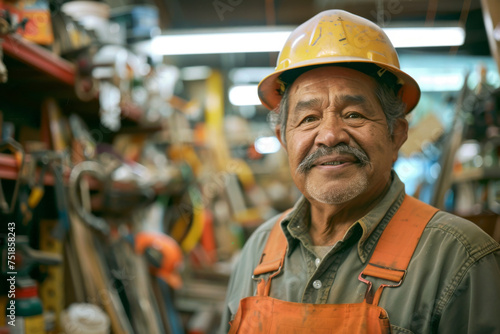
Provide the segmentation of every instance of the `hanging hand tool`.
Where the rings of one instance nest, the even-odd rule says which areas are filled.
[[[2,45],[3,39],[0,38],[0,83],[6,83],[8,79],[8,72],[6,67],[3,61],[3,50]],[[0,26],[1,24],[1,18],[0,20]]]
[[[46,172],[48,168],[48,164],[46,161],[42,163],[42,167],[38,176],[38,180],[35,180],[34,184],[28,196],[28,185],[25,185],[21,194],[20,209],[22,216],[22,222],[24,226],[28,225],[31,221],[33,217],[33,210],[37,207],[41,200],[44,194],[44,180]],[[30,156],[34,159],[33,163],[36,167],[37,163],[35,156]],[[32,174],[33,179],[35,179],[36,173]]]
[[[203,231],[205,219],[205,211],[203,207],[202,197],[200,192],[197,187],[193,185],[188,188],[189,195],[192,205],[192,220],[191,225],[187,233],[183,239],[181,245],[183,250],[187,253],[193,250],[200,240]]]
[[[16,255],[15,272],[17,272],[17,277],[27,277],[35,266],[42,265],[58,265],[62,263],[62,257],[58,254],[49,253],[31,248],[28,240],[28,236],[24,235],[16,235]],[[3,273],[15,271],[9,268],[6,257],[2,259],[1,269]],[[7,242],[0,243],[6,248]]]
[[[68,231],[70,227],[70,223],[69,219],[68,210],[69,205],[68,202],[66,189],[64,184],[62,168],[63,169],[62,164],[56,164],[54,160],[50,165],[54,178],[54,186],[58,216],[59,218],[58,223],[52,233],[53,236],[57,239],[62,240]]]
[[[69,220],[67,212],[68,205],[66,192],[63,179],[63,170],[64,154],[62,153],[44,150],[35,152],[29,154],[29,158],[21,175],[23,182],[26,183],[20,194],[21,201],[20,206],[23,225],[27,225],[32,219],[33,210],[38,206],[45,192],[45,184],[47,171],[51,172],[53,177],[57,212],[59,217],[58,224],[53,232],[57,239],[61,240],[69,228]]]
[[[71,172],[69,182],[69,194],[70,200],[75,211],[82,220],[90,226],[105,235],[109,235],[110,229],[108,223],[102,218],[94,215],[82,207],[77,191],[80,189],[79,185],[83,176],[86,174],[96,177],[100,182],[105,182],[106,176],[104,173],[103,168],[100,164],[94,161],[84,161],[74,167]]]
[[[96,233],[92,233],[88,222],[86,222],[77,214],[75,209],[69,211],[72,224],[70,231],[70,242],[74,247],[75,253],[75,257],[81,268],[80,274],[81,274],[85,295],[85,299],[103,307],[109,316],[113,333],[135,333],[131,326],[119,297],[111,279],[105,263],[102,259],[103,255],[99,253],[99,243]],[[102,238],[98,238],[101,242]]]
[[[95,229],[106,235],[109,234],[110,228],[107,220],[101,217],[96,216],[83,206],[79,197],[84,198],[86,195],[78,196],[77,191],[81,191],[80,182],[86,174],[94,177],[101,183],[101,188],[100,195],[101,199],[98,203],[103,215],[111,218],[117,222],[129,220],[133,212],[153,202],[156,194],[149,184],[140,184],[141,181],[137,175],[132,175],[127,179],[116,179],[118,172],[123,173],[127,173],[127,168],[120,168],[125,166],[120,161],[111,161],[107,163],[101,163],[94,161],[84,161],[74,167],[70,175],[69,190],[70,200],[77,214],[88,224]],[[112,166],[106,171],[105,166]]]
[[[134,247],[137,254],[144,254],[150,265],[152,274],[162,279],[172,287],[172,288],[177,289],[182,286],[182,279],[178,272],[179,268],[183,261],[183,255],[180,247],[174,239],[167,235],[162,233],[144,232],[139,232],[134,237]]]
[[[8,150],[14,154],[15,160],[19,167],[18,171],[22,171],[24,166],[25,156],[24,151],[22,147],[19,143],[12,139],[8,139],[0,144],[0,151]],[[10,204],[7,203],[3,190],[1,179],[0,182],[0,207],[3,213],[8,214],[12,213],[15,206],[18,195],[19,188],[20,184],[20,172],[18,172],[14,189],[11,199]]]
[[[8,72],[6,67],[3,61],[3,50],[2,48],[3,36],[10,34],[14,32],[19,28],[24,29],[29,19],[24,18],[20,23],[16,24],[12,24],[12,19],[9,11],[0,8],[0,83],[5,83],[8,79]]]
[[[72,163],[75,165],[83,161],[88,160],[94,160],[96,153],[96,142],[90,133],[85,123],[80,116],[73,114],[69,116],[69,123],[73,137],[72,148]]]
[[[69,229],[70,224],[68,214],[68,205],[67,194],[63,177],[63,171],[66,158],[66,154],[61,152],[47,151],[40,152],[37,152],[36,156],[38,160],[42,165],[42,169],[47,168],[51,173],[53,177],[57,214],[58,212],[58,223],[52,233],[55,238],[62,240]],[[41,177],[42,181],[43,181],[42,175]],[[32,192],[35,190],[35,187]]]
[[[7,82],[8,78],[8,72],[6,67],[3,61],[3,51],[2,47],[3,39],[1,38],[3,35],[7,35],[10,29],[9,17],[8,12],[4,10],[0,10],[0,83],[4,83]]]
[[[180,289],[182,285],[182,280],[179,271],[183,263],[183,255],[179,245],[172,237],[160,232],[150,232],[142,231],[129,238],[133,245],[136,254],[143,255],[148,264],[150,272],[153,276],[150,281],[157,301],[160,313],[164,312],[160,318],[162,318],[166,332],[174,334],[182,332],[178,313],[173,305],[173,301],[169,289]]]

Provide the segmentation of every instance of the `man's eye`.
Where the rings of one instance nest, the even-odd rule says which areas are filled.
[[[347,118],[351,119],[355,119],[362,118],[362,116],[358,113],[357,113],[354,112],[349,114],[348,113]]]
[[[318,117],[314,116],[308,116],[304,118],[301,123],[308,123],[318,120]]]

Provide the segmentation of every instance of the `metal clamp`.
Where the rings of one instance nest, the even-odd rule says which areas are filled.
[[[373,286],[372,282],[364,278],[363,272],[359,273],[358,280],[366,284],[367,284],[367,289],[365,293],[365,297],[364,298],[367,303],[372,304],[374,301],[376,305],[384,288],[389,287],[391,288],[400,286],[406,276],[407,272],[406,270],[395,270],[404,272],[402,277],[400,281],[396,284],[384,284],[386,283],[381,284],[377,290],[375,298],[374,297],[371,292]],[[394,270],[396,269],[389,268],[385,268],[384,266],[384,269]]]
[[[281,263],[280,265],[276,272],[275,272],[271,274],[270,273],[270,278],[272,278],[276,276],[281,272],[282,267]],[[253,280],[258,281],[261,279],[257,277],[256,277],[255,273],[254,275],[253,273],[251,277],[252,279]],[[261,274],[259,274],[256,276],[260,276]],[[261,273],[263,274],[265,273]]]

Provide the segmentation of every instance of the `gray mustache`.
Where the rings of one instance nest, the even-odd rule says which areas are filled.
[[[297,173],[305,173],[311,169],[317,159],[334,154],[349,154],[354,156],[358,159],[360,164],[364,166],[370,162],[370,161],[366,153],[361,149],[349,146],[346,144],[341,143],[333,147],[322,146],[315,151],[304,158],[297,168]]]

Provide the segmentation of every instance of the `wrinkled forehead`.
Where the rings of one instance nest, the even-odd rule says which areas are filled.
[[[291,96],[299,93],[318,92],[327,91],[332,84],[348,84],[357,88],[365,93],[374,92],[377,85],[375,79],[359,71],[348,68],[333,66],[325,66],[327,67],[316,68],[300,74],[289,87]]]

